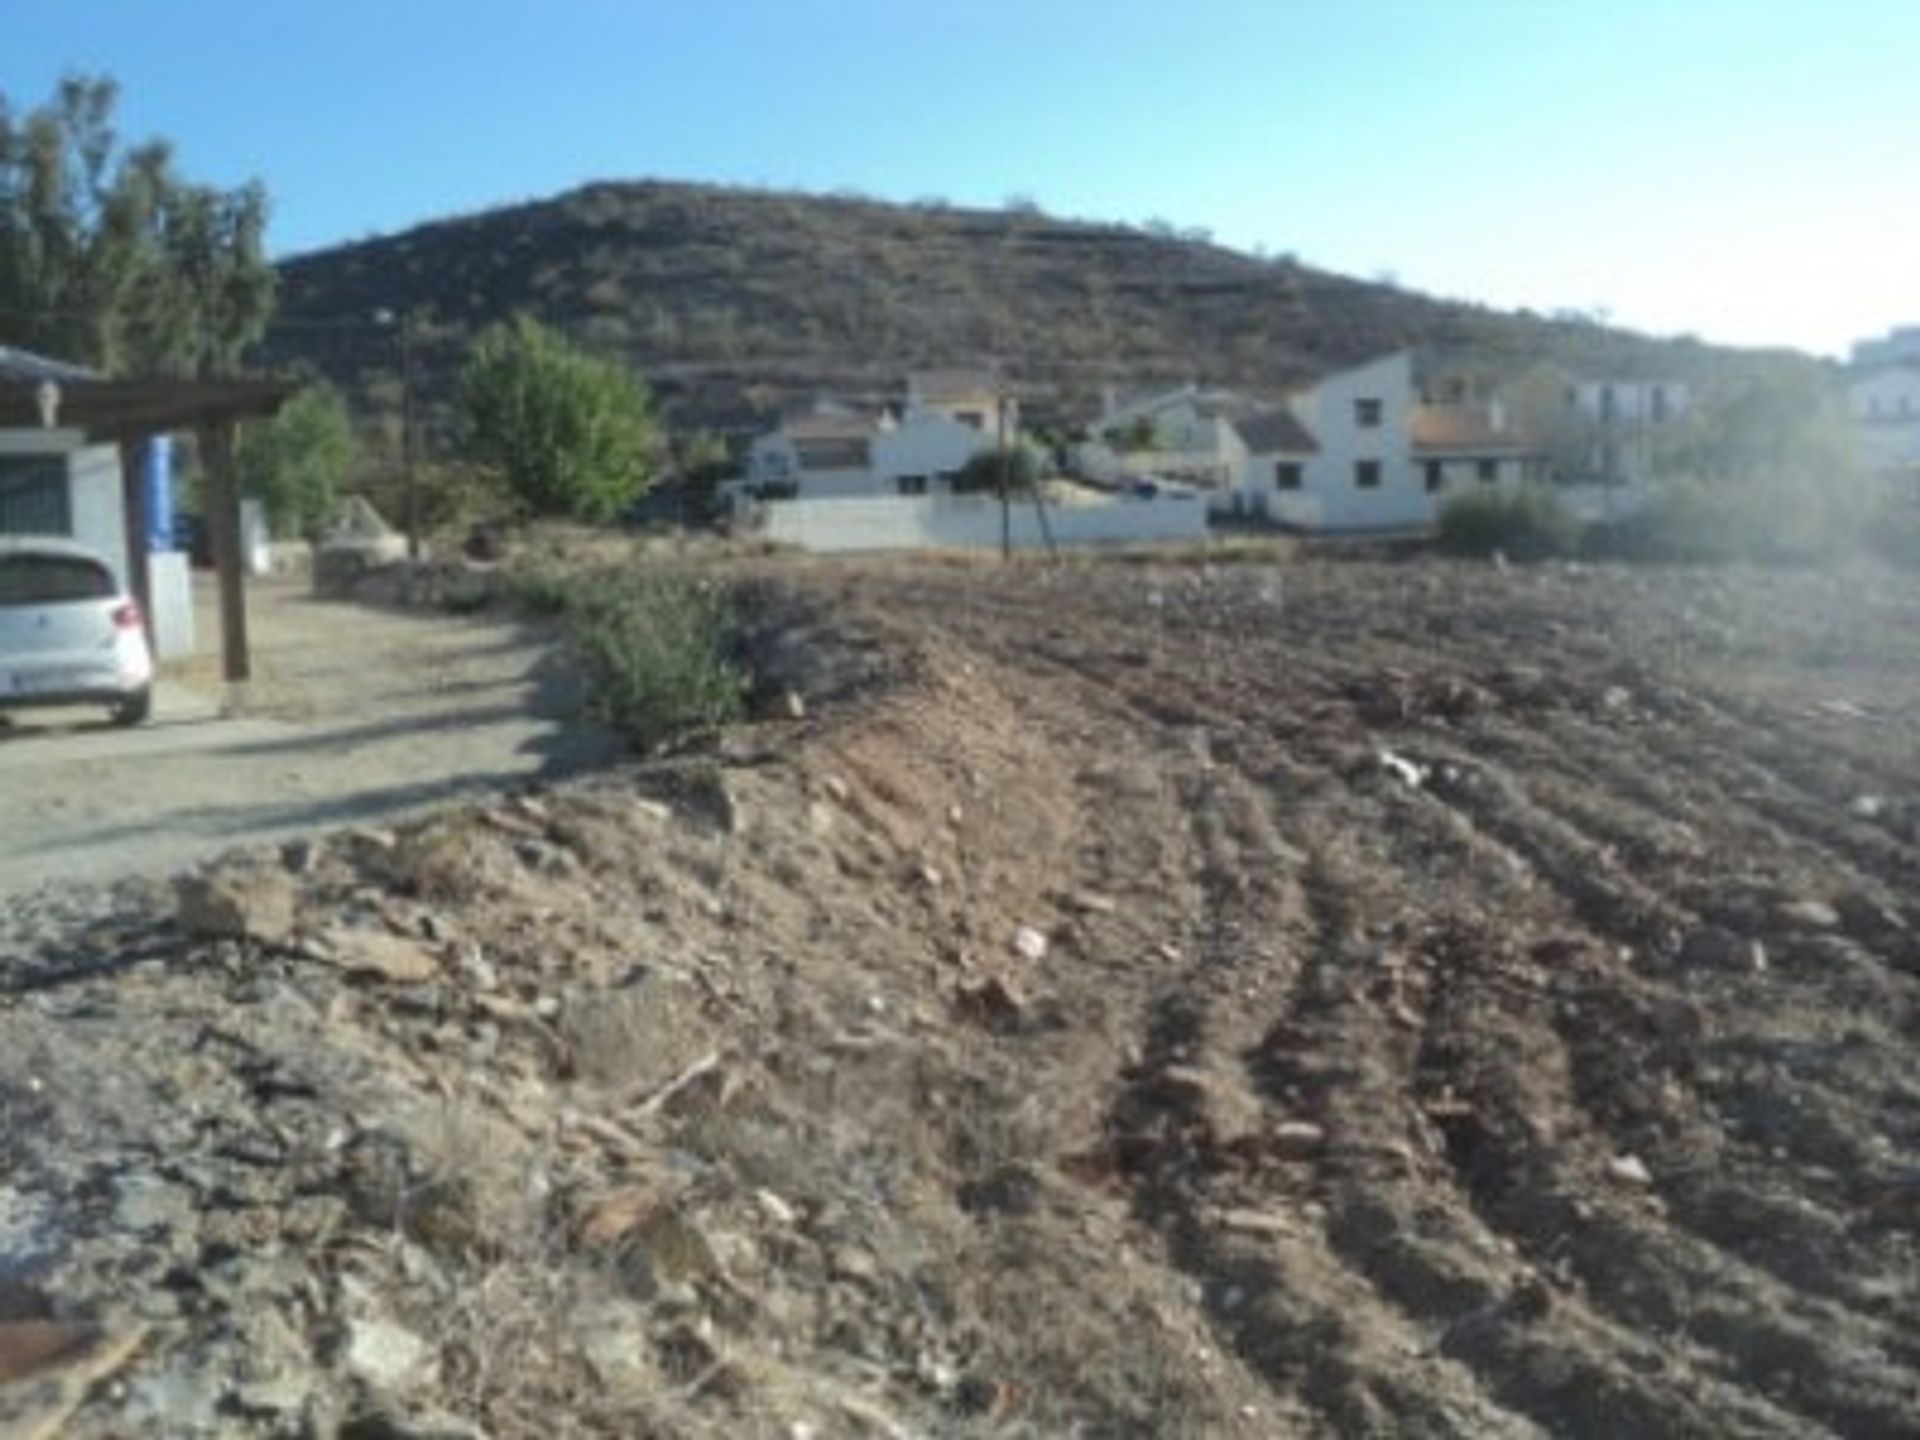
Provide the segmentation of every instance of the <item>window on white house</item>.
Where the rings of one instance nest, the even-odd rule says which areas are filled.
[[[902,475],[896,478],[897,493],[904,496],[923,495],[928,492],[928,477],[924,475]]]
[[[1438,460],[1425,461],[1425,487],[1428,493],[1436,493],[1443,489],[1445,484],[1444,463]]]
[[[1381,483],[1381,462],[1377,460],[1360,460],[1355,463],[1354,474],[1356,488],[1365,489],[1378,489]]]
[[[953,418],[960,423],[976,430],[983,430],[985,426],[985,416],[983,412],[971,410],[955,411]]]
[[[1477,462],[1477,478],[1484,483],[1495,483],[1498,479],[1498,461],[1493,459],[1483,459]]]
[[[1669,412],[1668,396],[1663,386],[1655,385],[1651,392],[1651,417],[1654,423],[1663,423],[1667,420]]]
[[[1274,485],[1276,490],[1289,491],[1297,491],[1303,487],[1303,467],[1299,462],[1281,461],[1276,463],[1274,474]]]
[[[1370,397],[1362,397],[1354,400],[1354,412],[1356,425],[1363,428],[1376,428],[1381,425],[1383,416],[1383,402],[1380,398]]]

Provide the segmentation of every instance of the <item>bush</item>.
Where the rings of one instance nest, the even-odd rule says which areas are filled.
[[[1443,507],[1439,522],[1439,542],[1443,550],[1460,555],[1487,556],[1497,551],[1515,559],[1535,559],[1572,554],[1579,544],[1580,525],[1551,490],[1543,486],[1528,485],[1513,493],[1472,493],[1450,501]]]
[[[589,711],[628,737],[638,749],[653,749],[688,731],[729,723],[743,716],[750,678],[732,656],[738,623],[730,594],[719,588],[678,577],[626,574],[571,576],[536,570],[516,580],[512,592],[519,604],[541,615],[558,616],[587,679]]]
[[[1743,561],[1777,564],[1808,564],[1858,547],[1871,530],[1854,493],[1843,489],[1824,494],[1809,485],[1751,478],[1742,482],[1676,483],[1664,489],[1644,510],[1590,535],[1589,550],[1605,557],[1675,563],[1716,563]]]

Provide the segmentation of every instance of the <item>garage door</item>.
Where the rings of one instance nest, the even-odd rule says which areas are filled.
[[[71,502],[64,456],[0,456],[0,534],[70,535],[72,530]]]

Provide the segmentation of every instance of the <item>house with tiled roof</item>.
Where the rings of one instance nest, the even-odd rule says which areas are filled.
[[[1512,489],[1521,483],[1548,479],[1548,461],[1542,445],[1513,426],[1503,402],[1497,399],[1482,402],[1422,403],[1413,409],[1410,422],[1412,458],[1424,490],[1440,505],[1463,494],[1492,489]]]

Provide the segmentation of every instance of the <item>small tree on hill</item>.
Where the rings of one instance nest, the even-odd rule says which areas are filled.
[[[312,536],[334,516],[342,493],[360,462],[360,445],[346,407],[338,393],[325,384],[316,384],[298,393],[272,420],[245,427],[235,454],[243,492],[265,502],[271,529],[280,536]]]
[[[462,377],[461,408],[467,452],[475,461],[499,473],[523,514],[601,520],[612,518],[644,493],[654,474],[662,440],[646,388],[625,365],[590,354],[528,316],[488,328],[476,342]]]

